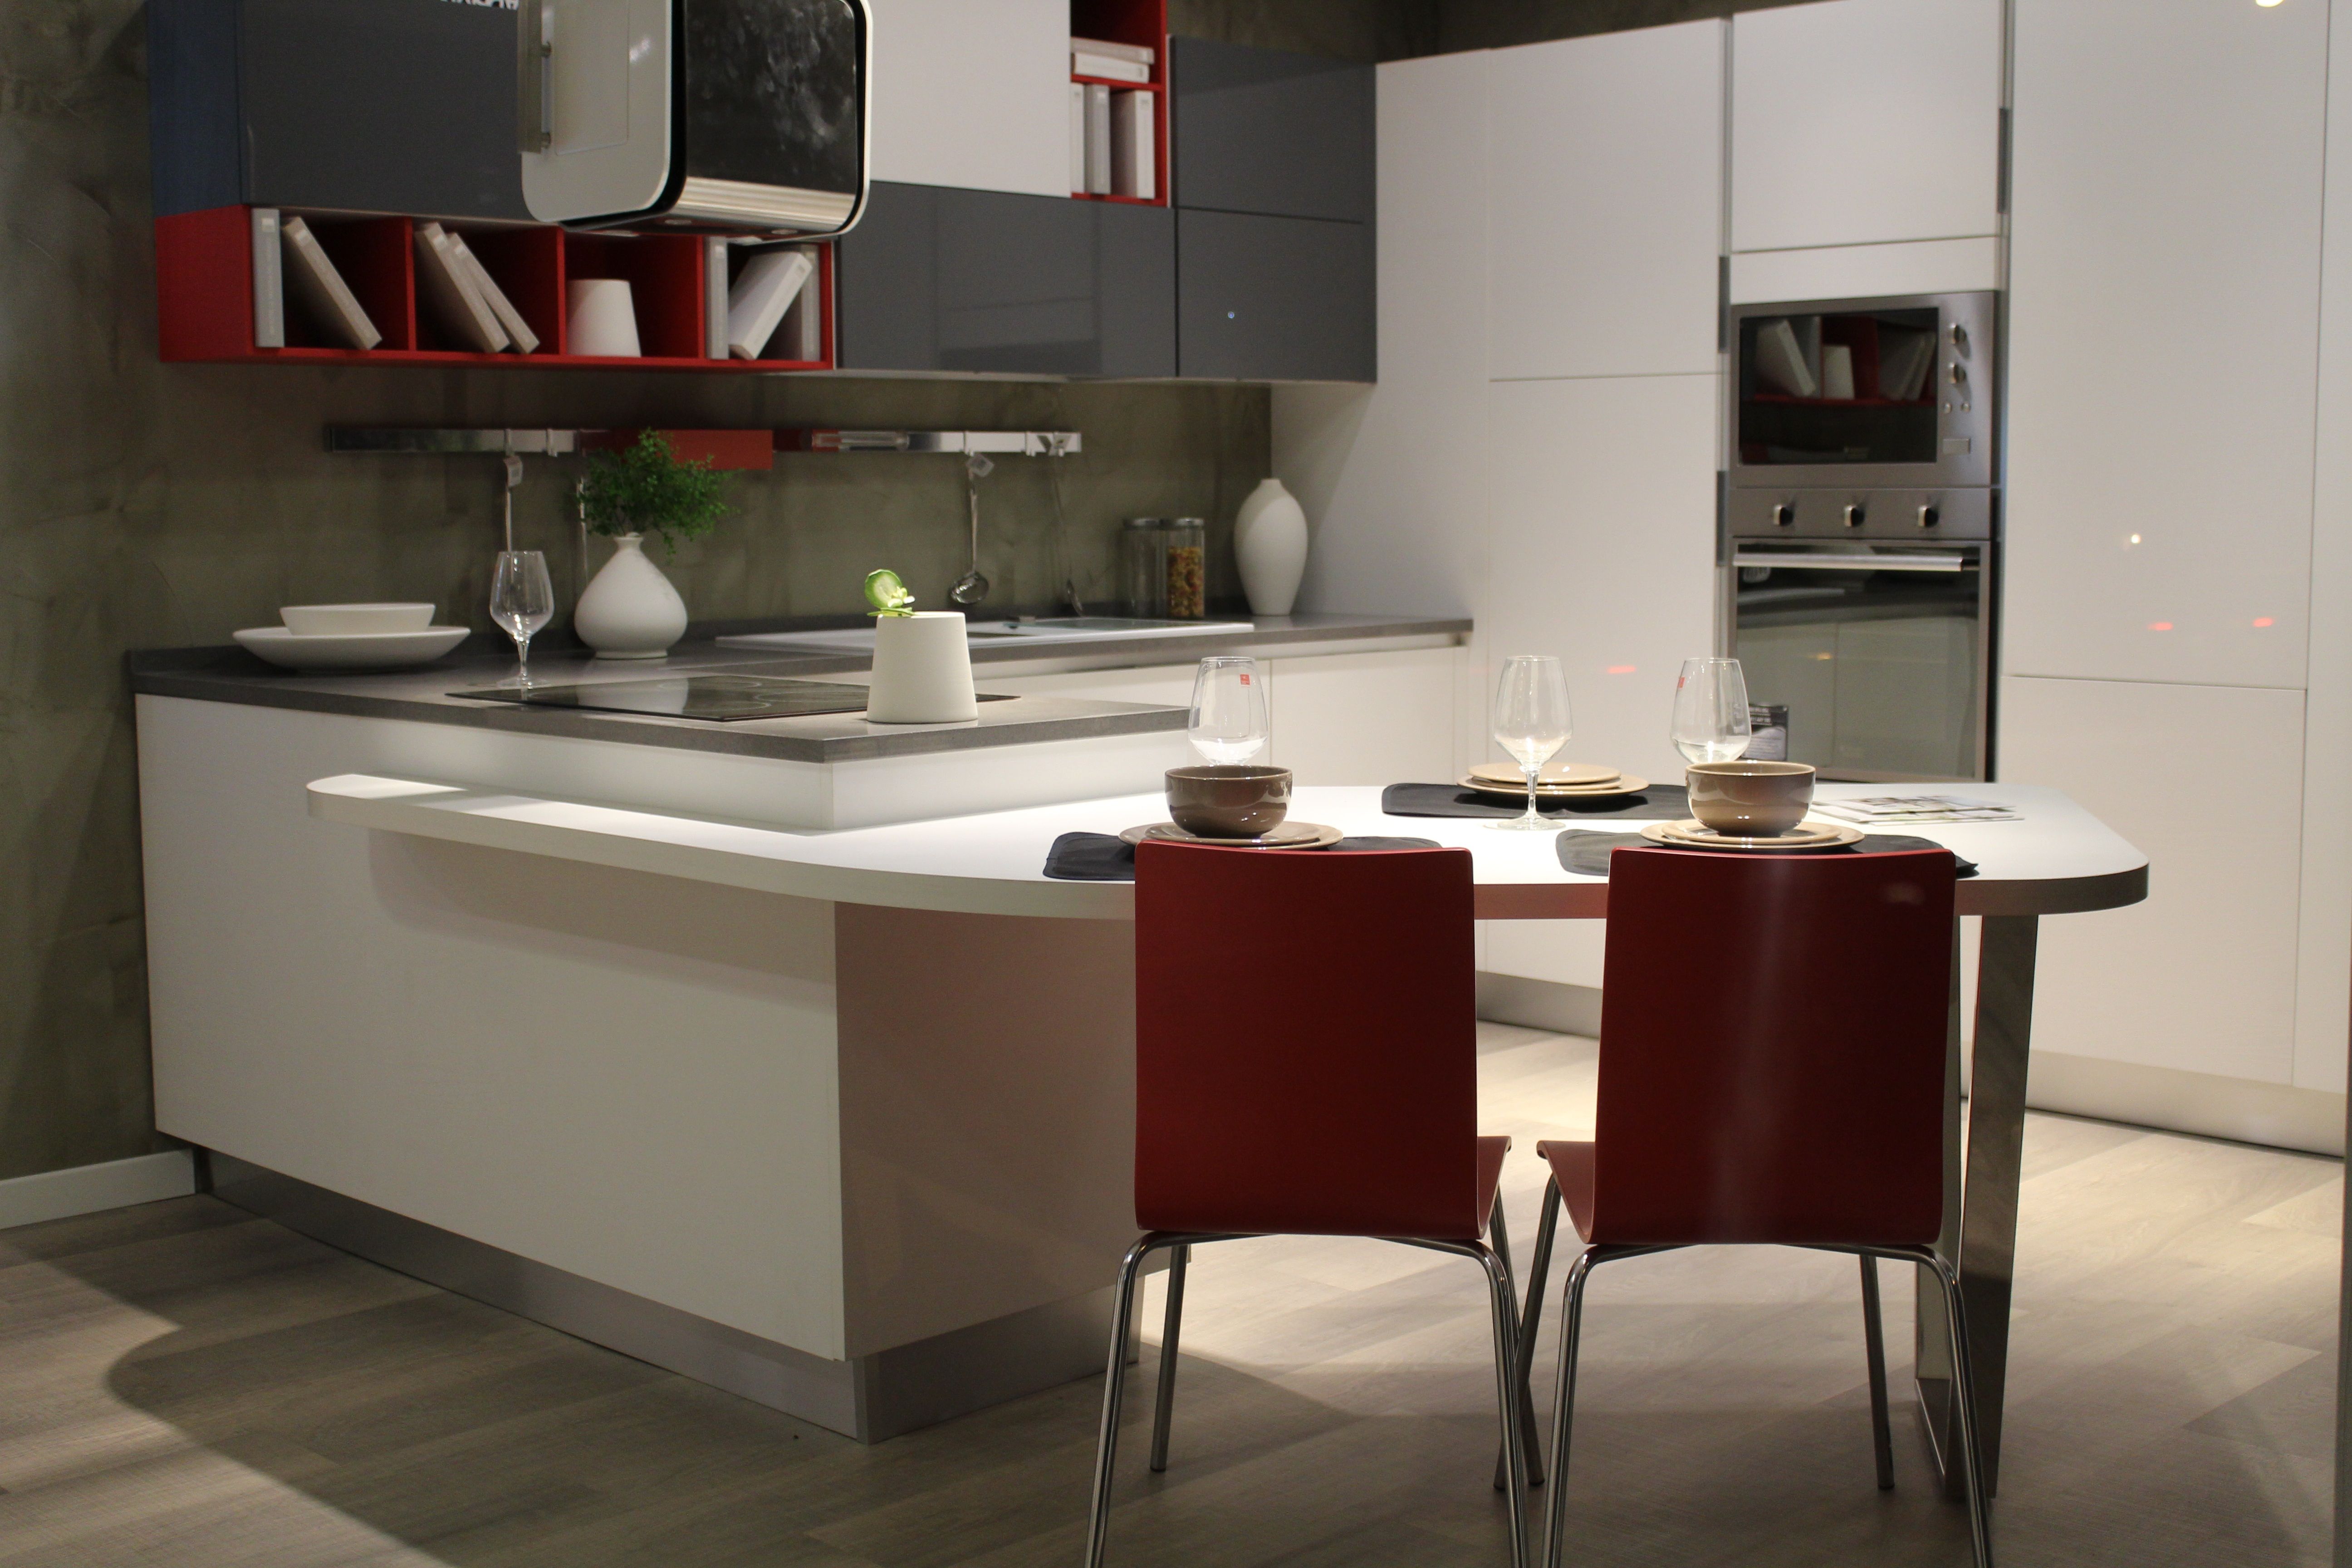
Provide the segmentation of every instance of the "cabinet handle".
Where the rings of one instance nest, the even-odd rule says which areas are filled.
[[[518,136],[520,150],[527,154],[545,153],[552,143],[552,55],[554,41],[554,0],[522,0],[518,24]]]
[[[1849,528],[1860,528],[1866,522],[1866,511],[1863,506],[1849,504],[1843,509],[1843,519],[1845,526]]]

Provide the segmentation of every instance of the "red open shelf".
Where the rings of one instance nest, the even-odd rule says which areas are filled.
[[[831,369],[835,359],[834,247],[814,243],[822,356],[812,360],[710,358],[706,353],[707,277],[702,240],[697,237],[577,234],[549,226],[454,225],[541,342],[536,353],[488,354],[453,346],[429,310],[419,311],[411,217],[302,215],[383,338],[378,347],[364,351],[330,344],[289,300],[286,310],[287,347],[257,347],[251,208],[240,205],[170,216],[155,220],[161,357],[167,362],[464,365],[495,368],[604,368],[772,373]],[[644,356],[635,358],[581,356],[565,353],[564,306],[570,279],[616,276],[631,281]]]
[[[1168,85],[1169,52],[1166,0],[1070,0],[1071,36],[1145,47],[1155,51],[1150,80],[1139,82],[1072,73],[1072,81],[1125,90],[1142,90],[1152,94],[1155,148],[1155,196],[1148,198],[1073,192],[1076,199],[1162,206],[1170,203],[1170,118]]]

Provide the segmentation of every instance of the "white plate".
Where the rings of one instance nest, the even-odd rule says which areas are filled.
[[[1652,823],[1639,830],[1650,841],[1670,846],[1729,850],[1786,851],[1834,848],[1859,842],[1864,836],[1858,827],[1811,818],[1778,837],[1722,835],[1693,819],[1672,823]]]
[[[468,634],[468,627],[436,626],[409,632],[302,636],[282,626],[240,629],[233,634],[238,643],[261,658],[283,668],[300,670],[379,669],[410,667],[429,662],[452,651]]]

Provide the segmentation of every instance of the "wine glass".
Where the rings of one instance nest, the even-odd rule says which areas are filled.
[[[1752,736],[1748,700],[1741,665],[1735,658],[1694,658],[1684,661],[1677,683],[1672,721],[1672,740],[1689,763],[1713,763],[1738,759],[1748,751]]]
[[[1187,731],[1193,749],[1210,764],[1230,765],[1247,763],[1265,747],[1271,729],[1266,687],[1255,658],[1228,656],[1202,658],[1196,678]]]
[[[543,553],[538,551],[503,551],[498,554],[489,605],[492,618],[512,637],[518,649],[519,669],[515,685],[529,689],[528,651],[530,637],[551,621],[554,611],[552,588]]]
[[[1506,659],[1496,694],[1492,732],[1496,743],[1520,765],[1528,782],[1528,807],[1523,816],[1489,825],[1497,829],[1528,830],[1549,828],[1538,813],[1538,782],[1542,767],[1565,745],[1571,733],[1570,699],[1559,660],[1554,657],[1522,655]]]

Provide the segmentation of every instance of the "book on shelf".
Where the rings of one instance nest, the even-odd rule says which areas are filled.
[[[1111,58],[1074,53],[1071,58],[1072,75],[1111,79],[1123,82],[1149,83],[1151,74],[1150,67]]]
[[[1111,92],[1111,194],[1147,200],[1156,199],[1155,100],[1151,93],[1137,90]]]
[[[1852,347],[1845,344],[1824,344],[1822,353],[1822,396],[1829,399],[1852,401],[1856,395]]]
[[[734,358],[759,360],[794,300],[815,271],[814,260],[804,248],[795,247],[759,252],[749,259],[729,292],[728,350]]]
[[[419,291],[446,331],[467,348],[483,354],[502,352],[509,342],[508,335],[457,258],[449,235],[436,221],[415,224],[413,232]]]
[[[511,340],[509,346],[521,355],[535,353],[541,341],[459,234],[449,233],[450,244],[465,274]]]
[[[769,346],[770,357],[806,363],[821,363],[824,359],[824,293],[818,273],[813,270],[811,278],[798,291]],[[815,269],[819,258],[815,247],[803,247]]]
[[[1158,52],[1150,47],[1109,40],[1089,38],[1073,36],[1070,40],[1071,53],[1101,57],[1147,66],[1156,63]]]
[[[254,339],[256,348],[281,348],[285,346],[285,319],[279,209],[257,207],[251,209]]]
[[[1936,358],[1937,336],[1931,331],[1881,322],[1879,329],[1880,354],[1880,384],[1882,396],[1898,402],[1916,402],[1924,395]]]
[[[383,339],[304,219],[288,216],[279,225],[285,279],[289,292],[325,333],[362,352],[373,348]]]
[[[1069,189],[1074,195],[1087,191],[1086,138],[1087,85],[1074,81],[1069,84]]]
[[[1759,382],[1787,395],[1806,397],[1818,395],[1819,386],[1794,327],[1787,318],[1766,321],[1757,328],[1755,338],[1755,364]]]
[[[730,305],[730,250],[727,239],[713,236],[703,239],[705,321],[704,325],[704,358],[725,361],[730,355],[728,326]]]
[[[1093,195],[1112,194],[1112,176],[1110,88],[1091,83],[1084,88],[1087,94],[1085,132],[1086,193]]]

